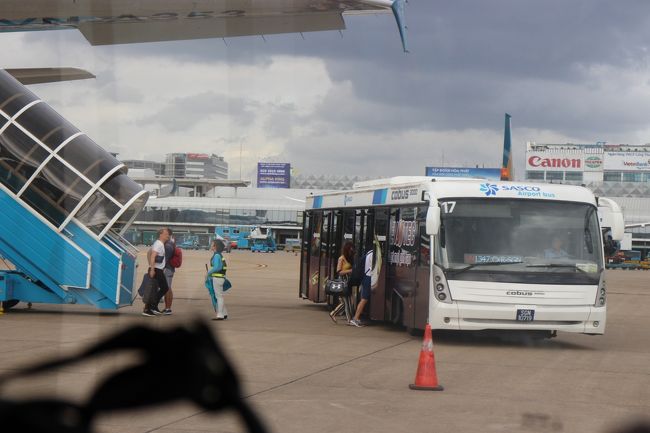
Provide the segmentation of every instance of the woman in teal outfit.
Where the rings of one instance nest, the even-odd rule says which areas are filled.
[[[210,250],[214,252],[210,262],[210,268],[206,275],[205,285],[211,296],[213,307],[216,313],[215,320],[224,320],[228,318],[227,310],[224,301],[223,292],[229,288],[229,283],[226,278],[227,265],[222,253],[225,248],[224,243],[220,240],[213,240]],[[227,283],[225,288],[223,285]]]

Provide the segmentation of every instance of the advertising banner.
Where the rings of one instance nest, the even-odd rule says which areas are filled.
[[[584,166],[583,155],[574,153],[527,152],[526,157],[526,170],[549,171],[571,171],[578,172],[584,170]]]
[[[501,179],[501,170],[498,168],[474,168],[452,167],[426,167],[425,175],[433,177],[449,177],[472,178],[483,179],[497,181]]]
[[[650,171],[650,152],[604,152],[604,170],[621,171]]]
[[[291,167],[289,163],[263,163],[258,163],[257,176],[257,188],[290,188],[290,173]]]
[[[603,169],[604,159],[602,155],[584,155],[584,171],[587,172],[602,171]]]

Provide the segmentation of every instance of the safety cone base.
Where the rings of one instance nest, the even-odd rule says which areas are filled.
[[[420,386],[413,384],[409,384],[409,388],[412,390],[434,391],[443,391],[444,387],[440,385],[434,387],[428,386]]]

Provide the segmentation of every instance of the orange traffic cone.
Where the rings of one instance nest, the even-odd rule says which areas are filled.
[[[410,384],[408,388],[415,390],[421,390],[440,391],[444,390],[443,386],[439,385],[435,365],[435,359],[433,350],[431,325],[427,324],[425,329],[423,342],[414,384]]]

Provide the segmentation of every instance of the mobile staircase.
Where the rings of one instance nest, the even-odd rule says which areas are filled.
[[[120,236],[135,218],[146,202],[148,195],[142,188],[127,176],[125,166],[72,125],[5,71],[0,68],[0,254],[9,269],[0,271],[0,300],[6,309],[19,302],[61,304],[86,304],[102,309],[113,309],[132,304],[135,297],[136,249]]]

